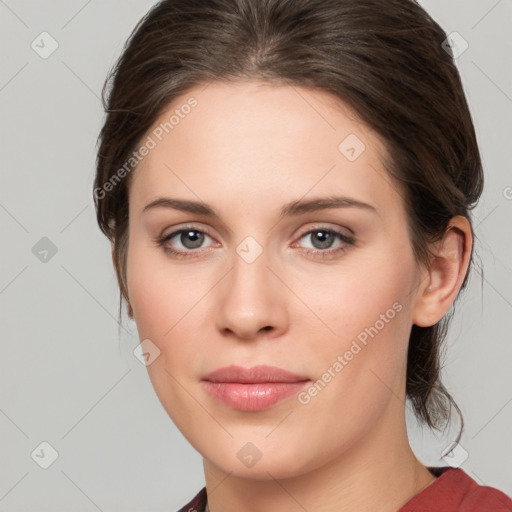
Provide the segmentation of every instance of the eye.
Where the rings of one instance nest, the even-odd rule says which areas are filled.
[[[158,240],[158,244],[164,247],[164,250],[177,256],[188,256],[199,249],[203,248],[203,245],[206,239],[213,240],[206,231],[198,229],[194,227],[184,227],[169,234],[165,235]]]
[[[352,237],[346,235],[342,232],[331,228],[320,227],[308,231],[302,235],[301,234],[300,240],[309,240],[312,247],[306,247],[306,252],[321,256],[322,257],[332,256],[346,250],[347,246],[354,245],[355,241]]]
[[[193,226],[186,226],[157,239],[157,244],[162,247],[168,253],[178,257],[193,257],[200,254],[202,249],[209,249],[203,245],[208,239],[213,240],[206,230],[200,229]],[[310,240],[310,247],[305,247],[306,252],[315,256],[324,257],[333,257],[345,251],[349,245],[355,245],[355,239],[335,229],[324,227],[317,227],[319,228],[311,229],[300,236],[299,240]]]

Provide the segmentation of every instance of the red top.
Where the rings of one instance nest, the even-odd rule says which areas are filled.
[[[448,467],[428,467],[429,471],[437,477],[435,481],[414,497],[396,512],[512,512],[512,501],[507,495],[495,488],[486,486],[481,486],[461,469]],[[204,486],[193,499],[177,512],[205,512],[207,500],[206,488]]]

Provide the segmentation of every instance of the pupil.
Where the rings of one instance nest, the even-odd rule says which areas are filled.
[[[316,233],[318,238],[320,239],[319,242],[319,247],[314,243],[313,246],[314,244],[316,248],[328,248],[331,244],[332,240],[331,239],[331,233],[324,231],[317,231]]]
[[[197,248],[201,246],[203,241],[204,235],[199,233],[195,231],[190,231],[186,232],[182,232],[181,241],[185,247],[190,248]]]

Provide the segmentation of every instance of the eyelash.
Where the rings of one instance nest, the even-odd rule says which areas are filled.
[[[309,254],[323,258],[331,258],[343,253],[347,249],[346,245],[350,246],[355,245],[355,239],[337,230],[319,226],[302,233],[298,240],[300,240],[306,236],[314,233],[321,232],[337,236],[339,240],[346,244],[338,248],[321,250],[319,249],[306,249],[305,251]],[[174,231],[169,234],[157,239],[157,246],[163,247],[164,251],[178,258],[193,258],[192,253],[201,251],[198,249],[193,249],[185,251],[179,251],[165,245],[167,241],[182,233],[193,231],[197,233],[205,234],[211,238],[213,238],[208,229],[198,229],[194,226],[184,226],[178,230]]]

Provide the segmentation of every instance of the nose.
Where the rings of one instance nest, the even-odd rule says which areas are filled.
[[[249,262],[237,254],[234,255],[232,268],[218,288],[215,304],[218,309],[216,317],[217,328],[225,336],[248,340],[263,336],[267,338],[277,337],[288,328],[288,319],[285,288],[282,282],[276,275],[275,269],[269,267],[269,263],[265,250],[255,261]]]

